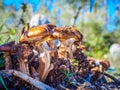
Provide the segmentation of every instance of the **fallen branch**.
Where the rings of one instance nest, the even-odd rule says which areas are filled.
[[[113,80],[113,81],[119,85],[120,85],[120,80],[117,79],[111,75],[107,73],[104,73],[104,75],[108,77]]]
[[[50,87],[47,85],[33,78],[32,78],[26,74],[19,71],[14,70],[10,69],[12,70],[3,70],[1,71],[7,74],[11,74],[17,77],[18,77],[32,85],[41,90],[56,90],[54,88]]]

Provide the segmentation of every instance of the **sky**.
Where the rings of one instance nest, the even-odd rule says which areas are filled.
[[[106,24],[106,29],[111,32],[112,31],[113,31],[118,28],[118,26],[117,21],[119,16],[116,14],[119,9],[120,11],[120,0],[106,0],[107,11],[106,9],[107,13]],[[7,10],[8,12],[10,8],[8,7],[13,6],[16,12],[17,11],[19,10],[21,5],[23,4],[21,3],[31,4],[33,9],[34,14],[35,13],[39,10],[41,5],[39,4],[41,4],[41,0],[2,0],[3,3]],[[54,10],[53,3],[57,2],[57,0],[43,0],[44,3],[49,11],[51,11],[53,8]],[[89,0],[90,4],[89,5],[89,12],[92,12],[94,4],[95,4],[96,0]],[[39,5],[39,9],[38,7]]]

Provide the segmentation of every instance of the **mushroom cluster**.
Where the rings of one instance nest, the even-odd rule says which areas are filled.
[[[82,35],[76,28],[72,27],[56,27],[55,25],[49,24],[44,24],[46,25],[42,25],[35,27],[29,29],[29,27],[26,32],[23,27],[23,30],[20,39],[20,43],[25,43],[29,44],[32,48],[32,53],[34,53],[35,57],[33,61],[37,58],[39,60],[36,60],[39,64],[36,71],[37,72],[39,77],[41,81],[45,81],[46,77],[47,77],[49,72],[53,69],[55,65],[54,64],[56,63],[50,63],[52,62],[52,58],[57,57],[57,58],[61,58],[65,60],[71,59],[75,58],[73,56],[73,54],[77,48],[78,44],[79,46],[83,37]],[[35,72],[35,68],[33,67],[32,68]]]

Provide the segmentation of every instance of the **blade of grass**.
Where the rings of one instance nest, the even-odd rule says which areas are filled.
[[[3,86],[5,89],[5,90],[9,90],[8,89],[1,75],[0,76],[0,81]]]
[[[0,31],[1,31],[6,22],[6,21],[10,15],[11,14],[7,14],[6,16],[0,25]]]
[[[2,30],[3,26],[4,26],[7,19],[8,18],[5,18],[0,25],[0,32]]]

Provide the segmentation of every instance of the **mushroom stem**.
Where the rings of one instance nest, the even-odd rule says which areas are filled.
[[[69,55],[69,58],[72,59],[73,58],[72,45],[73,45],[75,40],[73,39],[75,38],[70,38],[72,39],[68,39],[66,42],[67,46],[66,44],[67,48],[67,51]]]
[[[64,56],[65,54],[64,58],[66,59],[70,58],[68,59],[72,59],[73,57],[72,47],[74,43],[75,39],[74,41],[74,38],[71,38],[67,40],[61,40],[61,43],[59,44],[61,44],[59,49],[60,49],[58,53],[59,57],[60,55],[61,54],[59,53],[64,52]]]
[[[20,66],[19,67],[21,72],[23,72],[29,75],[29,69],[27,59],[22,60],[24,59],[22,58],[20,58],[19,61]]]
[[[38,71],[40,75],[41,81],[45,81],[45,80],[47,76],[51,69],[52,70],[53,69],[53,65],[50,64],[51,58],[50,53],[55,51],[55,49],[51,49],[48,45],[47,42],[45,42],[38,48],[42,48],[44,52],[44,55],[41,55],[40,65],[39,66]]]
[[[66,61],[68,58],[66,48],[67,48],[66,43],[66,41],[64,40],[60,40],[60,43],[58,51],[58,57],[60,58],[64,58]]]

